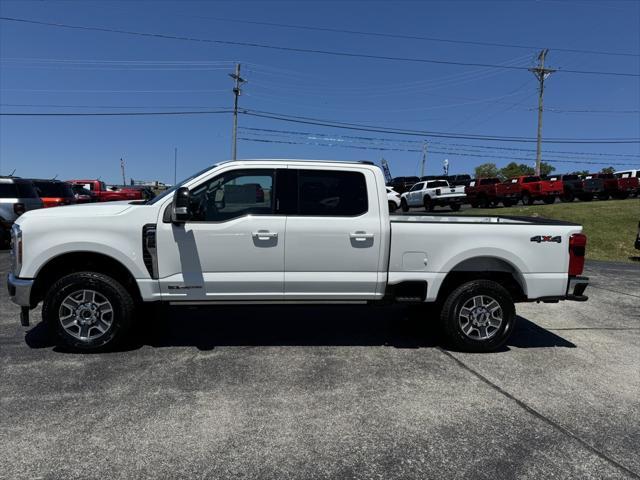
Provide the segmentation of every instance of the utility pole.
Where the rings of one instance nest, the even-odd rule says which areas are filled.
[[[237,154],[237,128],[238,106],[238,98],[241,93],[241,84],[247,82],[240,76],[240,72],[241,66],[239,62],[236,65],[235,73],[228,75],[235,80],[233,91],[234,95],[233,125],[232,140],[232,160],[236,160]]]
[[[177,181],[177,147],[175,147],[174,150],[174,180],[173,185],[176,185]]]
[[[539,84],[538,120],[537,137],[536,163],[535,170],[535,175],[540,175],[541,159],[542,126],[543,118],[543,105],[544,83],[548,76],[557,70],[546,68],[544,65],[546,56],[550,49],[542,49],[538,57],[539,65],[536,67],[528,69],[535,75],[538,80]]]
[[[426,140],[423,144],[422,156],[421,169],[421,176],[422,178],[425,174],[426,163],[427,155],[427,143]]]
[[[123,187],[125,184],[126,186],[125,173],[125,166],[124,161],[121,157],[120,162],[121,169],[122,175],[123,184],[122,182]]]

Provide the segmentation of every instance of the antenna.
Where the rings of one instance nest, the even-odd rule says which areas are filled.
[[[15,168],[9,175],[9,177],[13,177],[16,170]]]

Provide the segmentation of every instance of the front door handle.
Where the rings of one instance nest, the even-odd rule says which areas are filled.
[[[374,234],[367,233],[363,231],[359,231],[349,234],[350,238],[356,241],[363,242],[369,239],[373,239],[374,238]]]
[[[262,240],[264,241],[274,239],[278,237],[278,233],[276,232],[270,232],[266,230],[261,230],[259,231],[251,233],[253,237],[258,240]]]

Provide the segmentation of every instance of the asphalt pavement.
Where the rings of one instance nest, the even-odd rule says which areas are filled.
[[[586,272],[592,279],[587,303],[520,304],[518,325],[506,349],[492,354],[465,354],[440,348],[430,319],[417,317],[406,308],[334,306],[171,308],[165,318],[146,318],[134,344],[119,352],[75,355],[55,347],[39,322],[39,309],[32,313],[33,327],[20,327],[17,307],[9,302],[4,287],[0,296],[0,478],[252,478],[338,478],[423,479],[427,478],[548,479],[640,478],[640,265],[590,263]],[[0,251],[0,273],[4,279],[8,266],[8,254]]]

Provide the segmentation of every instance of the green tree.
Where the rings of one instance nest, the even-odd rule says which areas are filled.
[[[534,169],[526,164],[517,164],[516,162],[512,162],[500,169],[499,174],[502,178],[507,179],[520,176],[527,175],[534,175]]]
[[[475,178],[483,178],[494,177],[498,176],[498,171],[497,167],[495,163],[485,163],[480,165],[475,168]]]
[[[588,170],[579,170],[581,171],[576,171],[572,172],[572,174],[582,176],[588,175],[591,172]]]
[[[611,166],[603,168],[602,167],[601,173],[613,173],[615,172],[615,168]]]
[[[556,168],[552,165],[546,162],[541,162],[540,167],[540,171],[541,175],[548,175],[552,172],[556,170]]]

